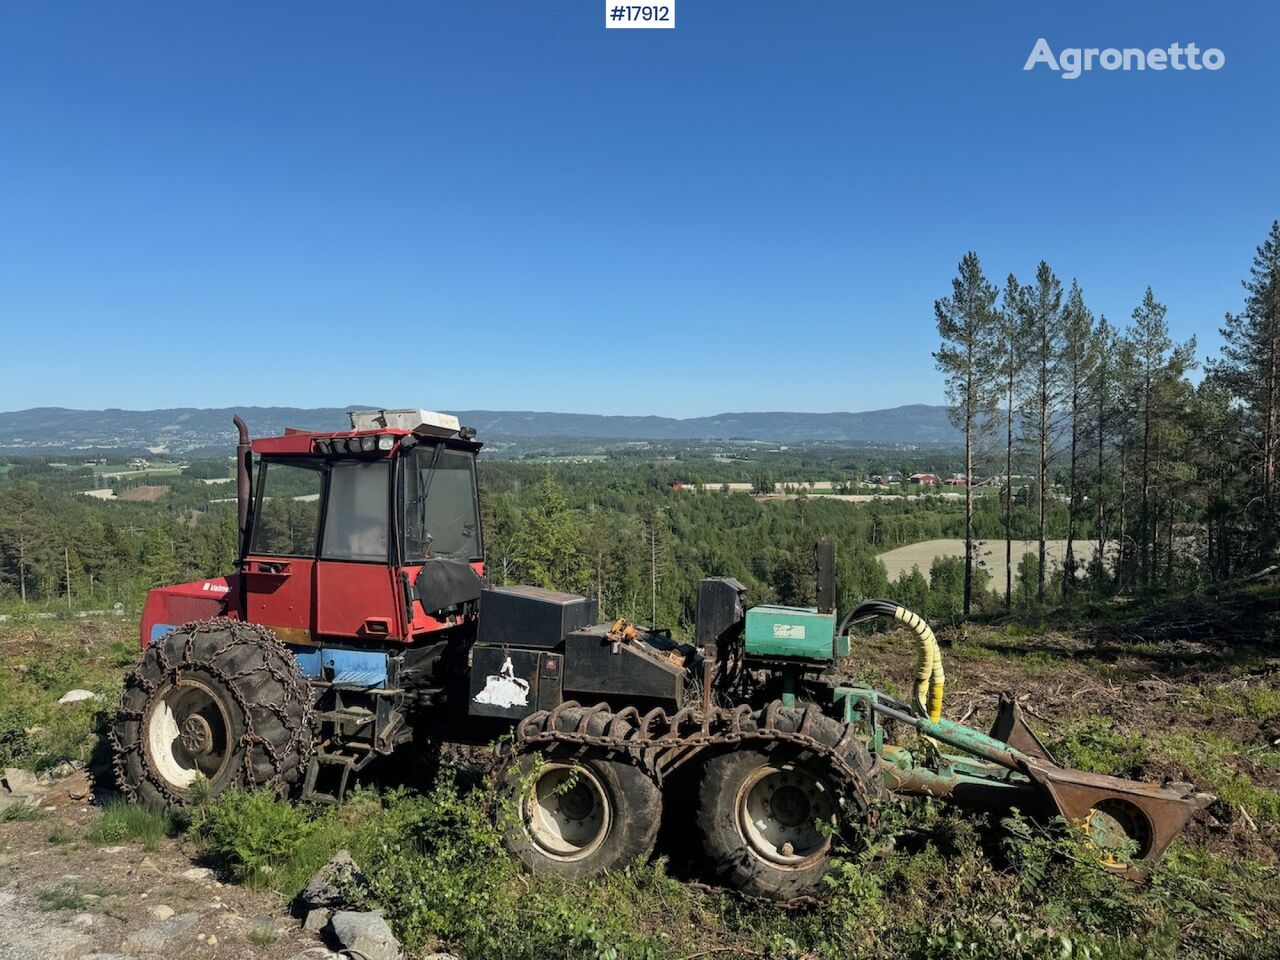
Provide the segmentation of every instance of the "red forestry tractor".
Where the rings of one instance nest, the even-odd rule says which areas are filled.
[[[816,545],[817,607],[748,606],[744,587],[728,577],[699,583],[694,643],[679,642],[666,630],[598,620],[595,600],[526,586],[491,587],[486,578],[476,475],[479,441],[452,417],[414,409],[351,413],[350,431],[296,431],[252,441],[238,416],[237,478],[240,560],[231,575],[152,590],[141,621],[142,660],[127,680],[111,735],[120,789],[137,801],[159,809],[183,805],[201,780],[203,793],[263,786],[314,801],[339,802],[353,776],[374,760],[428,741],[486,743],[513,733],[504,773],[519,815],[504,829],[508,848],[529,869],[578,879],[651,854],[664,816],[664,796],[677,774],[695,787],[696,828],[709,873],[721,885],[781,901],[813,895],[828,867],[834,826],[866,830],[887,791],[931,795],[977,809],[1062,817],[1079,826],[1126,871],[1159,856],[1189,817],[1213,798],[1185,784],[1152,785],[1072,770],[1056,763],[1006,697],[989,735],[941,718],[944,675],[937,642],[925,621],[894,603],[870,599],[838,615],[834,595],[834,546]],[[890,617],[914,631],[920,666],[909,704],[865,685],[830,683],[830,667],[849,651],[851,626],[872,617]],[[911,743],[889,743],[885,722]]]

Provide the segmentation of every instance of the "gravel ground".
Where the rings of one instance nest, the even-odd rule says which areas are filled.
[[[193,859],[193,844],[166,838],[148,853],[139,841],[99,846],[85,836],[101,814],[92,797],[88,775],[81,772],[56,783],[42,799],[40,819],[0,823],[0,960],[101,960],[118,955],[193,960],[256,958],[263,960],[287,960],[324,945],[291,918],[281,895],[222,882],[208,866]],[[249,938],[256,929],[275,930],[274,941],[262,933]],[[306,955],[311,960],[329,955],[325,949]]]

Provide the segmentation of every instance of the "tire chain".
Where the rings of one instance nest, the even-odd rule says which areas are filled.
[[[245,732],[235,745],[246,748],[242,752],[245,782],[250,788],[267,787],[284,796],[290,787],[283,777],[284,760],[296,748],[300,766],[306,764],[314,748],[313,703],[305,680],[297,669],[283,669],[280,664],[294,665],[293,655],[270,629],[228,617],[219,617],[184,624],[151,645],[143,659],[126,677],[117,719],[144,721],[144,711],[127,710],[123,703],[131,685],[145,690],[149,701],[165,682],[174,683],[183,668],[198,668],[217,678],[234,698],[244,717]],[[246,698],[236,682],[260,670],[264,664],[273,679],[300,703],[303,713],[296,722],[279,702],[259,703]],[[139,751],[144,769],[151,769],[142,746],[146,735],[140,730],[137,741],[127,746],[121,744],[114,723],[108,732],[117,784],[121,792],[131,800],[136,799],[137,787],[128,781],[125,765],[125,753]],[[233,674],[221,669],[212,662],[240,643],[267,649],[266,662]],[[254,731],[252,712],[261,708],[275,715],[290,733],[290,740],[280,748]],[[193,661],[192,656],[197,635],[226,630],[230,641],[221,646],[208,661]],[[274,768],[273,777],[259,784],[252,765],[253,746],[260,746]],[[187,634],[181,661],[176,664],[169,659],[163,646],[164,640],[181,633]],[[181,804],[184,798],[171,789],[163,778],[153,777],[149,781],[170,803]],[[145,674],[146,657],[155,650],[163,678],[159,685]]]
[[[680,764],[706,748],[785,744],[824,758],[840,786],[852,795],[865,829],[872,832],[877,821],[872,770],[860,771],[846,761],[844,751],[856,737],[853,726],[846,726],[840,740],[832,746],[811,735],[815,717],[824,716],[814,704],[803,707],[801,723],[794,732],[777,727],[779,712],[785,708],[775,699],[761,713],[761,723],[756,723],[757,710],[745,704],[730,709],[716,708],[707,713],[695,708],[684,708],[671,715],[659,707],[641,715],[633,706],[615,712],[606,702],[587,707],[569,700],[548,711],[537,711],[517,723],[511,752],[516,755],[535,750],[554,749],[598,751],[608,755],[620,754],[658,774],[664,758],[679,759]],[[830,896],[805,895],[780,901],[702,883],[690,883],[692,887],[709,892],[727,892],[746,902],[791,910],[804,910],[830,902]],[[583,711],[573,731],[558,730],[558,721],[566,711]],[[603,719],[604,734],[592,734],[587,731]]]

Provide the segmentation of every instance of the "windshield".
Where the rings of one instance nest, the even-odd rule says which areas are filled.
[[[403,511],[403,557],[406,562],[432,557],[445,557],[470,561],[482,559],[473,455],[468,452],[448,449],[443,445],[423,445],[414,449],[405,459]]]

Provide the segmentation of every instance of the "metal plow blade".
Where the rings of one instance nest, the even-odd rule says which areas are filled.
[[[1015,697],[1002,693],[996,720],[990,735],[1020,752],[1023,771],[1041,787],[1065,821],[1081,826],[1105,854],[1134,845],[1131,863],[1111,858],[1110,865],[1126,872],[1137,872],[1137,862],[1158,860],[1188,820],[1216,799],[1213,794],[1197,791],[1190,783],[1167,783],[1162,786],[1060,766],[1031,730]]]
[[[1198,791],[1188,783],[1167,783],[1163,786],[1081,771],[1034,760],[1026,764],[1026,771],[1047,793],[1064,819],[1082,827],[1104,852],[1122,848],[1127,840],[1137,845],[1131,863],[1114,862],[1114,866],[1132,869],[1138,861],[1157,861],[1191,817],[1217,799],[1213,794]]]

